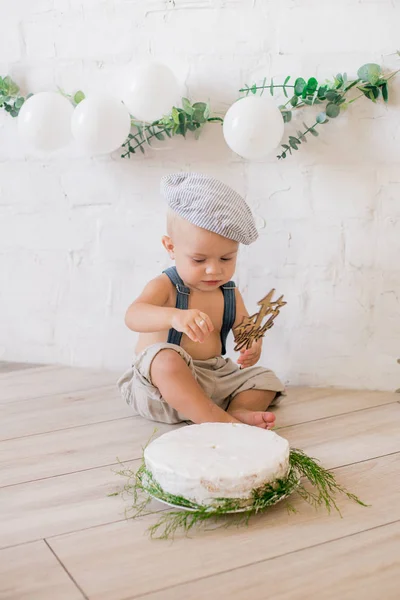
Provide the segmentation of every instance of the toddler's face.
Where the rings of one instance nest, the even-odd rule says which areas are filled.
[[[171,232],[171,237],[165,235],[162,241],[170,256],[175,262],[179,275],[188,286],[201,291],[211,291],[230,281],[235,271],[239,243],[203,229],[182,220]]]

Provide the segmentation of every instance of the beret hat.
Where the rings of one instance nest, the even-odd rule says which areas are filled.
[[[161,192],[171,209],[184,219],[197,226],[246,245],[250,244],[257,239],[258,234],[251,211],[244,199],[235,191],[224,183],[204,174],[183,172],[171,174],[162,178],[161,183]]]

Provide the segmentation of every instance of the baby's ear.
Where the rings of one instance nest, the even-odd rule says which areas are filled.
[[[162,243],[164,247],[167,251],[171,259],[174,259],[174,245],[172,240],[168,235],[167,237],[166,235],[162,237]]]

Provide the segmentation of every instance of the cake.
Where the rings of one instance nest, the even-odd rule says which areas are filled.
[[[166,433],[149,444],[145,449],[144,456],[146,468],[165,492],[205,505],[217,498],[228,498],[247,499],[251,497],[253,489],[286,477],[289,469],[289,442],[272,431],[243,424],[217,423],[206,423],[185,427]]]

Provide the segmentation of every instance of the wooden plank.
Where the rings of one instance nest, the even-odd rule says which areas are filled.
[[[21,370],[35,368],[43,366],[43,365],[36,364],[32,363],[22,363],[14,362],[0,361],[0,375],[6,373],[8,373],[14,371],[19,371]]]
[[[129,416],[133,414],[131,410],[123,401],[118,389],[115,385],[66,394],[60,394],[0,405],[0,441],[24,436],[52,431]],[[307,422],[329,416],[351,412],[358,409],[387,404],[397,400],[397,395],[385,392],[372,392],[364,396],[364,392],[357,392],[348,396],[348,392],[337,391],[333,394],[324,390],[317,392],[307,387],[299,396],[295,390],[289,392],[288,403],[284,402],[276,411],[278,428],[299,423]]]
[[[353,600],[357,599],[374,600],[381,598],[388,600],[398,600],[399,596],[400,552],[400,521],[328,543],[280,557],[168,589],[146,596],[147,600],[202,600],[206,598],[245,600],[257,599],[267,597],[276,600],[304,600],[304,598],[320,598],[326,600]],[[130,598],[138,598],[135,594]]]
[[[400,411],[400,403],[393,403],[381,407],[373,408],[306,424],[290,426],[277,431],[279,434],[289,440],[291,447],[297,447],[302,449],[310,455],[319,459],[325,467],[332,468],[400,451],[400,437],[399,433]]]
[[[125,417],[134,415],[132,411],[123,400],[116,386],[107,386],[100,388],[66,394],[60,394],[0,405],[0,440],[4,440],[53,431]]]
[[[300,512],[290,516],[282,503],[272,508],[268,513],[258,516],[251,520],[248,527],[195,531],[190,538],[180,535],[172,543],[148,539],[146,531],[147,527],[156,520],[154,516],[107,525],[53,538],[48,541],[74,578],[89,597],[98,600],[117,600],[141,595],[265,560],[383,525],[400,518],[400,489],[397,484],[400,473],[400,454],[341,468],[336,471],[337,479],[372,506],[364,508],[344,498],[340,498],[343,520],[336,514],[327,515],[325,511],[316,511],[299,498],[292,497],[291,502]],[[265,591],[269,580],[265,577]]]
[[[139,417],[130,417],[123,419],[79,427],[59,431],[0,442],[0,487],[26,482],[112,464],[118,461],[133,460],[141,457],[143,447],[152,435],[156,424],[158,436],[174,427],[167,425],[149,422]]]
[[[276,413],[276,423],[277,429],[296,424],[304,423],[319,419],[374,407],[381,406],[395,402],[399,400],[398,395],[391,392],[344,390],[329,388],[318,388],[294,387],[288,389],[288,394],[277,408],[271,410]]]
[[[0,405],[0,441],[24,436],[52,431],[129,416],[133,414],[130,408],[124,403],[117,387],[114,385],[77,392],[59,394]],[[294,390],[290,390],[288,398],[276,410],[278,428],[290,425],[301,423],[365,408],[387,404],[397,400],[397,395],[385,392],[355,393],[325,390],[317,391],[311,388],[306,388],[299,394]]]
[[[0,598],[6,600],[82,600],[84,596],[75,585],[43,540],[33,543],[11,548],[0,550]]]
[[[0,486],[14,484],[115,463],[117,459],[126,460],[140,458],[141,449],[147,442],[156,427],[159,435],[169,430],[171,426],[156,424],[137,417],[123,419],[50,433],[0,442]],[[292,446],[301,448],[322,461],[329,468],[372,458],[400,450],[400,437],[398,433],[398,424],[400,417],[400,404],[394,403],[385,406],[286,428],[278,432],[289,440]]]
[[[121,496],[109,498],[109,494],[125,485],[126,479],[116,473],[121,466],[105,467],[13,486],[0,488],[0,546],[5,547],[98,525],[125,519],[125,511],[128,506],[128,499],[123,500]],[[137,469],[139,461],[130,464]],[[154,507],[159,510],[160,504],[154,502]]]
[[[118,378],[119,374],[113,372],[102,370],[96,370],[58,366],[47,366],[34,369],[30,369],[22,372],[18,371],[4,374],[0,376],[0,403],[13,402],[17,401],[43,397],[61,393],[67,393],[85,390],[96,387],[99,388],[105,385],[115,385]]]

